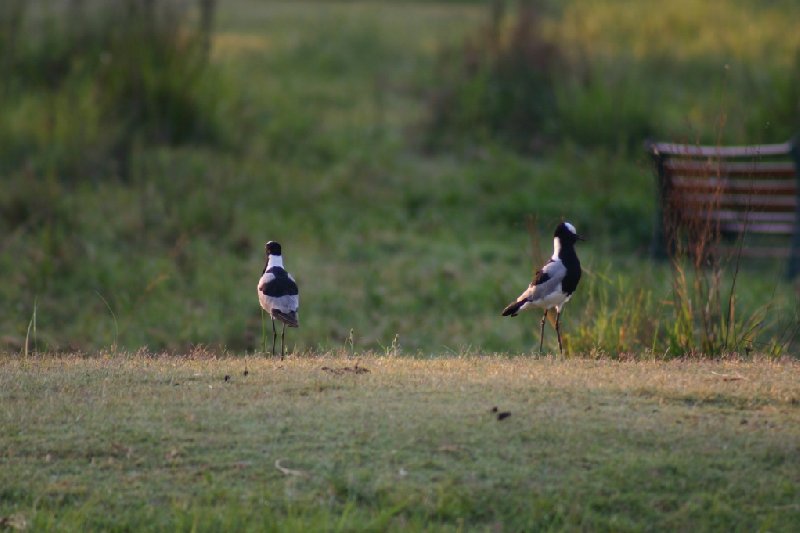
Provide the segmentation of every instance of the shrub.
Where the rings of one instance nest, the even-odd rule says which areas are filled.
[[[566,138],[584,145],[639,148],[641,141],[652,133],[648,94],[639,87],[639,80],[630,80],[625,73],[628,69],[606,65],[590,65],[585,58],[590,54],[567,54],[557,39],[544,35],[544,4],[533,0],[520,1],[514,16],[507,15],[504,1],[498,0],[493,3],[491,21],[457,51],[447,51],[442,58],[439,69],[439,87],[431,98],[428,121],[428,145],[456,144],[462,140],[477,141],[495,140],[524,151],[536,151],[548,143]]]
[[[73,2],[58,6],[12,1],[0,8],[0,25],[4,30],[0,42],[0,83],[5,108],[0,119],[0,141],[8,141],[0,159],[0,169],[7,172],[23,167],[65,179],[103,175],[114,172],[124,177],[129,174],[131,153],[136,145],[168,144],[174,145],[197,141],[218,142],[220,128],[214,113],[216,95],[213,72],[209,71],[208,54],[211,25],[215,3],[211,0],[200,0],[200,24],[190,25],[188,4],[174,0],[124,0],[119,2]]]
[[[496,138],[507,142],[520,149],[534,148],[555,128],[553,112],[556,106],[555,88],[558,71],[562,62],[562,55],[557,46],[545,39],[541,32],[541,17],[539,8],[531,1],[520,2],[516,16],[512,22],[507,19],[504,1],[494,1],[490,24],[465,43],[459,52],[448,51],[442,58],[439,69],[440,87],[431,98],[429,122],[430,144],[453,143],[466,136],[478,141],[488,138]]]

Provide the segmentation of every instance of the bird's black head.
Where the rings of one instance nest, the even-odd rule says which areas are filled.
[[[581,236],[577,234],[575,227],[570,222],[562,222],[555,228],[554,237],[559,239],[562,244],[574,245],[579,240],[584,240]]]
[[[268,241],[265,246],[265,250],[267,255],[275,255],[279,256],[282,254],[281,250],[281,246],[278,242],[272,241]]]

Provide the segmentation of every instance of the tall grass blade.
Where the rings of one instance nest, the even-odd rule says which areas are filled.
[[[263,353],[266,354],[267,350],[266,328],[265,315],[265,311],[262,307],[261,311],[262,325],[262,345]]]
[[[38,352],[38,346],[36,325],[37,319],[38,298],[35,298],[34,302],[34,306],[32,316],[27,328],[25,340],[24,345],[24,357],[27,358],[29,354],[29,344],[30,340],[31,330],[33,330],[34,348],[34,352]]]
[[[114,340],[112,346],[112,351],[116,351],[118,344],[118,323],[117,318],[114,312],[109,303],[102,295],[99,291],[95,290],[95,292],[98,296],[103,302],[110,313],[112,317],[114,325]]]

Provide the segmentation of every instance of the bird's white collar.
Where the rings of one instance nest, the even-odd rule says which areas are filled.
[[[271,255],[270,253],[266,270],[268,270],[273,267],[279,267],[283,268],[282,255]]]
[[[554,261],[559,261],[560,259],[559,255],[562,247],[561,244],[560,238],[556,237],[555,237],[553,241],[553,245],[554,251],[551,259]]]

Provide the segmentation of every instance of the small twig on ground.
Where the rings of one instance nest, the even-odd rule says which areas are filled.
[[[304,471],[287,468],[281,465],[281,459],[275,460],[275,466],[279,471],[285,475],[297,476],[302,477],[306,477],[310,474]]]

